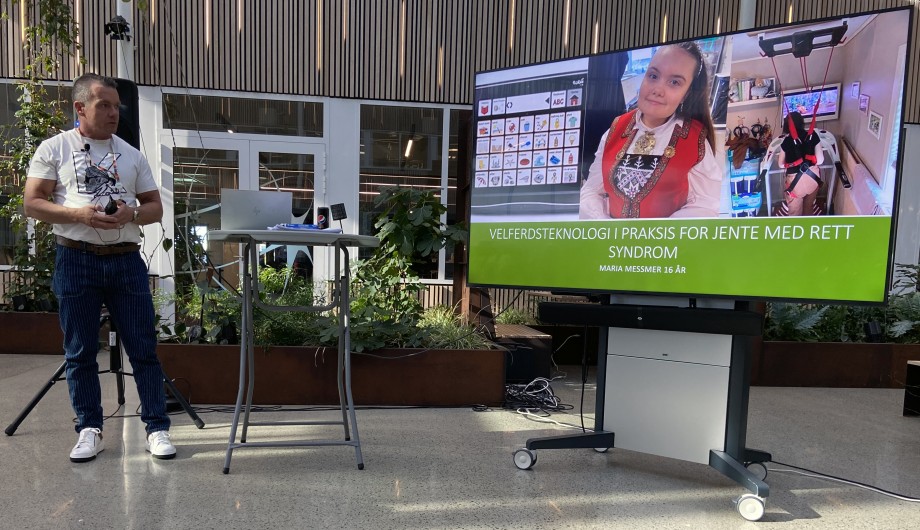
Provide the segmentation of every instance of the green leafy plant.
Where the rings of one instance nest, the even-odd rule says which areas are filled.
[[[382,189],[375,201],[375,207],[382,209],[375,223],[381,243],[371,258],[356,263],[353,274],[353,294],[351,306],[351,337],[352,349],[357,352],[387,347],[421,347],[432,334],[418,326],[422,316],[422,305],[417,294],[423,289],[417,271],[426,261],[433,259],[441,248],[450,248],[468,238],[464,227],[447,225],[441,220],[447,209],[433,193],[410,188],[388,187]],[[337,319],[331,319],[321,338],[324,343],[334,342],[337,331]]]
[[[813,304],[801,304],[773,302],[767,304],[764,334],[764,340],[839,342],[864,342],[871,339],[867,333],[867,325],[877,323],[881,329],[882,340],[895,343],[920,343],[920,293],[918,289],[918,265],[896,265],[894,284],[887,307]]]
[[[774,302],[767,305],[766,317],[763,336],[765,340],[814,341],[819,341],[815,328],[829,307],[812,304],[801,304]]]
[[[158,316],[157,328],[162,342],[231,344],[238,342],[238,332],[241,320],[241,304],[237,295],[221,289],[214,289],[203,282],[193,286],[181,295],[177,293],[165,300],[158,296],[154,303],[158,307],[175,304],[177,310],[174,323],[169,323],[169,319]]]
[[[37,12],[38,18],[28,20],[24,27],[25,33],[24,45],[28,60],[22,72],[23,80],[17,83],[19,109],[15,114],[14,133],[3,142],[5,158],[0,159],[0,189],[5,199],[0,214],[9,219],[15,242],[10,261],[18,272],[13,283],[4,294],[9,299],[20,298],[25,300],[25,309],[56,310],[57,303],[52,291],[51,280],[53,273],[55,246],[50,224],[37,221],[30,223],[23,213],[23,191],[30,161],[39,143],[57,133],[67,122],[64,110],[65,101],[59,101],[48,89],[45,82],[56,77],[61,67],[61,61],[78,56],[81,64],[86,61],[78,55],[81,49],[78,39],[79,29],[72,15],[73,2],[66,0],[37,0],[32,3],[36,9],[25,9],[26,16]]]
[[[356,263],[353,269],[353,293],[351,301],[351,348],[357,352],[387,347],[413,347],[419,344],[418,320],[422,310],[417,294],[422,288],[420,281],[412,272],[407,258],[388,245],[382,245],[374,256],[365,261]],[[337,319],[332,319],[322,335],[322,343],[334,343],[338,330]],[[389,248],[389,252],[381,251],[385,246]]]
[[[920,292],[915,290],[892,297],[889,304],[886,334],[891,342],[920,344]]]
[[[474,326],[464,321],[452,308],[445,306],[436,306],[426,310],[422,315],[418,323],[418,327],[422,332],[423,339],[420,347],[429,348],[452,349],[487,349],[493,347],[493,343],[477,332]]]
[[[894,276],[895,280],[892,287],[894,292],[917,292],[920,288],[920,264],[897,264]]]
[[[317,313],[289,311],[280,312],[257,310],[254,315],[255,342],[261,345],[322,345],[321,336],[332,320],[329,316]],[[264,302],[283,306],[304,306],[321,305],[325,303],[325,298],[315,291],[312,283],[295,274],[288,268],[277,269],[263,268],[260,272],[260,295]]]
[[[442,222],[442,218],[448,210],[432,192],[402,187],[383,187],[374,202],[375,208],[383,208],[376,220],[375,227],[378,231],[377,235],[382,242],[379,253],[389,254],[395,252],[407,259],[411,268],[418,274],[422,263],[436,258],[437,252],[444,247],[449,253],[457,243],[465,242],[468,238],[468,233],[462,225],[448,225]]]
[[[501,324],[531,325],[535,325],[539,323],[536,317],[530,312],[514,307],[508,307],[495,317],[495,322]]]

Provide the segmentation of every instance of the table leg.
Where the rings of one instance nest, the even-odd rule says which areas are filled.
[[[250,267],[249,284],[246,291],[250,293],[249,320],[249,327],[248,332],[245,338],[247,345],[247,375],[248,383],[246,403],[244,411],[243,424],[241,438],[241,443],[245,443],[247,439],[248,429],[250,422],[250,414],[252,406],[254,387],[254,312],[253,301],[258,292],[254,287],[253,282],[257,282],[259,273],[258,269],[259,259],[257,245],[252,244],[248,246]]]
[[[342,293],[342,316],[341,320],[344,328],[340,337],[344,354],[344,372],[346,397],[354,441],[355,453],[358,469],[364,469],[364,465],[357,425],[351,386],[351,355],[350,332],[350,295],[349,291],[350,281],[350,272],[348,266],[348,250],[342,245],[341,250],[345,258],[344,279]]]
[[[347,415],[347,400],[345,392],[344,365],[345,345],[343,339],[345,334],[346,314],[350,309],[348,299],[344,292],[348,287],[348,283],[343,283],[343,278],[340,274],[341,266],[341,248],[335,247],[334,252],[333,299],[339,306],[338,339],[337,348],[336,379],[340,408],[342,415],[342,423],[344,430],[344,438],[347,442],[351,440],[349,424],[349,419]]]
[[[223,471],[224,474],[228,474],[233,451],[236,441],[236,434],[242,405],[248,361],[250,354],[248,337],[252,335],[252,301],[250,288],[251,276],[248,269],[249,261],[249,248],[252,243],[247,243],[244,253],[242,268],[243,274],[243,299],[241,311],[242,337],[240,344],[240,359],[238,391],[230,433]]]

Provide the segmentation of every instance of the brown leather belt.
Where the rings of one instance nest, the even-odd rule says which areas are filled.
[[[95,254],[100,256],[105,255],[123,254],[128,253],[140,251],[140,245],[136,243],[120,243],[109,245],[98,245],[69,239],[62,236],[56,236],[56,243],[64,247],[76,249]]]

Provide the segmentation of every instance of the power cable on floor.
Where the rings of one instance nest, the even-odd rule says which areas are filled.
[[[780,469],[763,467],[769,472],[774,472],[796,474],[808,477],[836,482],[854,486],[908,502],[920,502],[920,498],[912,497],[890,491],[868,484],[839,477],[784,463],[772,459],[771,463],[786,467],[791,469]]]
[[[574,424],[562,422],[552,419],[550,413],[545,412],[541,413],[536,413],[523,409],[519,409],[517,413],[532,421],[543,423],[550,423],[559,426],[578,430],[582,430],[581,426]]]

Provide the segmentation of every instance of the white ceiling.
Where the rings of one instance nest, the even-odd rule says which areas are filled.
[[[846,19],[848,27],[844,38],[849,39],[861,30],[863,26],[872,20],[877,15],[864,15],[855,17],[838,19],[818,23],[789,26],[758,32],[737,34],[733,36],[732,51],[732,62],[761,58],[762,51],[758,44],[760,34],[767,39],[791,35],[796,32],[806,30],[816,30],[837,27]],[[841,44],[846,46],[846,40]]]

